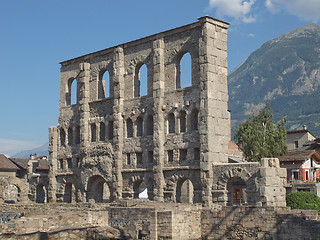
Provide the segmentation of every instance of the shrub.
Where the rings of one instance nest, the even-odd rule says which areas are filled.
[[[308,209],[317,210],[320,214],[320,198],[315,194],[309,192],[301,191],[299,192],[295,192],[291,193],[286,196],[286,200],[287,206],[291,207],[293,209]]]

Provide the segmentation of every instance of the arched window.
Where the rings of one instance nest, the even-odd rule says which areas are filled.
[[[177,185],[176,194],[176,202],[187,203],[192,204],[194,199],[194,188],[192,182],[188,179],[184,179],[186,180],[179,181]]]
[[[146,135],[153,135],[153,117],[152,115],[148,115],[146,122],[145,129]]]
[[[99,98],[108,98],[111,97],[111,86],[110,75],[109,71],[106,70],[101,72],[99,78],[102,84],[102,88],[101,97],[99,93]]]
[[[198,130],[198,121],[199,113],[198,108],[197,110],[196,108],[192,110],[191,115],[191,131]]]
[[[143,136],[143,131],[144,127],[143,118],[139,116],[136,121],[137,131],[137,136]]]
[[[73,78],[72,78],[68,80],[68,87],[66,95],[66,105],[70,105],[77,104],[78,102],[78,94],[77,79]]]
[[[65,146],[65,140],[66,136],[65,138],[65,132],[63,128],[61,128],[60,131],[60,146]]]
[[[75,144],[80,144],[80,126],[77,126],[75,132]]]
[[[190,53],[185,53],[182,57],[180,61],[180,62],[177,73],[177,88],[183,88],[192,86],[192,61]]]
[[[168,131],[169,135],[171,133],[175,133],[175,117],[173,113],[169,113],[168,116]]]
[[[99,139],[101,141],[105,141],[105,125],[102,121],[100,124]]]
[[[148,193],[147,186],[143,180],[136,180],[138,181],[134,182],[133,187],[134,194],[134,198],[144,199],[148,199]]]
[[[97,124],[93,123],[91,125],[91,142],[96,142],[96,125]]]
[[[133,124],[131,119],[129,117],[126,121],[127,138],[132,138],[133,136]]]
[[[69,127],[68,130],[68,144],[70,147],[73,143],[73,131],[72,127]]]
[[[186,112],[182,110],[182,112],[181,110],[179,116],[180,124],[180,132],[186,132]]]
[[[148,95],[148,73],[147,66],[144,64],[140,65],[138,65],[136,69],[134,83],[134,97],[137,97],[144,96]]]
[[[108,124],[108,140],[112,140],[113,138],[113,121],[109,121]]]

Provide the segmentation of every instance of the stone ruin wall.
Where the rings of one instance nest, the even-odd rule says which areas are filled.
[[[51,166],[50,182],[48,186],[47,201],[101,201],[103,195],[110,195],[107,200],[137,197],[142,188],[147,188],[149,200],[181,202],[180,189],[185,181],[188,188],[193,188],[193,198],[186,201],[212,203],[211,189],[213,184],[212,168],[214,164],[227,162],[228,142],[230,135],[230,116],[227,105],[228,98],[227,85],[227,23],[208,17],[201,17],[198,22],[141,39],[70,60],[61,63],[60,96],[60,115],[57,127],[50,128],[49,133],[50,142],[49,147]],[[190,53],[192,65],[192,85],[181,89],[180,70],[180,60],[186,53]],[[139,71],[142,64],[147,67],[147,79],[148,92],[146,96],[140,96],[139,88],[140,84]],[[110,93],[108,98],[104,98],[105,84],[101,77],[107,70],[110,80]],[[71,86],[75,81],[77,85],[77,104],[71,104],[72,95]],[[109,194],[102,193],[98,196],[92,194],[100,189],[102,184]]]
[[[60,96],[59,117],[58,126],[49,128],[50,176],[29,179],[29,189],[17,185],[2,187],[13,196],[14,187],[23,191],[22,198],[40,203],[49,202],[111,202],[116,200],[138,198],[141,191],[146,188],[149,200],[169,202],[201,203],[209,207],[213,204],[225,205],[244,204],[259,206],[285,206],[284,179],[285,175],[276,159],[264,159],[261,163],[235,164],[227,164],[228,143],[230,136],[230,114],[227,109],[228,94],[227,89],[227,32],[228,24],[210,17],[203,17],[197,22],[131,42],[66,61],[61,63]],[[183,56],[188,53],[191,57],[192,81],[188,87],[181,88],[180,63]],[[147,96],[140,96],[140,68],[145,65],[147,69]],[[241,191],[243,202],[234,202],[233,197],[235,191]],[[107,98],[105,91],[108,84],[110,90]],[[106,73],[109,77],[110,82],[103,80]],[[76,102],[71,101],[76,95]]]
[[[159,203],[137,200],[123,200],[115,204],[65,204],[9,205],[1,206],[0,223],[0,239],[109,239],[146,239],[283,239],[320,239],[319,214],[314,210],[292,210],[286,207],[259,207],[243,206],[208,208],[203,207],[199,204],[187,204]]]

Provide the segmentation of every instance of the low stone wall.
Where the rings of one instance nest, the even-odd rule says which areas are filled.
[[[101,226],[108,226],[108,211],[106,211],[106,206],[95,206],[75,204],[74,205],[62,204],[48,204],[44,205],[40,204],[18,205],[2,204],[0,206],[0,210],[3,217],[10,216],[19,216],[17,217],[6,218],[6,221],[0,224],[0,233],[14,234],[20,236],[27,234],[36,234],[42,232],[50,233],[81,228],[87,228]]]
[[[126,234],[134,239],[200,239],[201,237],[201,205],[178,204],[168,203],[158,203],[147,201],[143,204],[133,205],[130,207],[125,203],[126,207],[116,206],[110,206],[109,211],[109,223],[111,227],[119,229],[124,229]]]
[[[102,239],[112,239],[116,240],[124,239],[127,237],[122,235],[120,231],[109,227],[91,227],[89,228],[71,229],[52,232],[35,232],[27,234],[16,234],[10,233],[0,234],[0,238],[3,239],[29,240],[48,240],[46,239],[55,240],[68,240],[72,239],[77,240],[84,240],[91,239],[89,240]]]
[[[320,221],[319,223],[320,218],[316,210],[291,210],[290,208],[282,207],[278,208],[270,207],[253,207],[241,206],[239,207],[224,207],[220,210],[204,209],[203,208],[201,217],[202,239],[279,239],[283,240],[290,239],[320,239]]]
[[[205,208],[199,205],[159,203],[148,201],[125,201],[109,204],[52,204],[14,205],[6,204],[0,205],[0,210],[5,220],[0,225],[0,239],[116,239],[176,239],[180,240],[189,239],[197,240],[204,239],[275,239],[320,239],[320,218],[317,211],[311,210],[292,210],[286,207],[259,207],[249,206],[227,207],[217,206],[210,208]]]

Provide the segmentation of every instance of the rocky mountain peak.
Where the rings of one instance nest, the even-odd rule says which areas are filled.
[[[235,126],[253,112],[261,109],[266,103],[270,103],[275,112],[275,116],[279,118],[287,116],[289,125],[289,129],[305,124],[309,125],[311,129],[320,126],[320,112],[316,107],[312,108],[314,104],[310,104],[320,97],[318,93],[320,89],[320,27],[315,24],[309,24],[299,28],[295,29],[274,39],[267,42],[249,56],[242,64],[229,74],[228,78],[229,88],[229,108],[231,111],[231,118]]]

